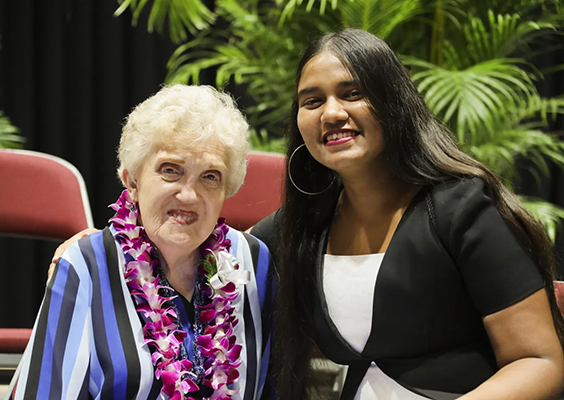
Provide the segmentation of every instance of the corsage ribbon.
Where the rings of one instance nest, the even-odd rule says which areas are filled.
[[[235,269],[238,265],[234,256],[225,251],[219,251],[217,255],[217,273],[210,278],[209,285],[215,290],[219,290],[231,282],[235,284],[247,284],[251,279],[251,273],[247,270],[241,270]]]

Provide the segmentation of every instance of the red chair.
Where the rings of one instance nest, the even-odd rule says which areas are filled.
[[[46,154],[23,150],[0,150],[0,234],[35,238],[63,240],[88,227],[94,227],[85,185],[82,177],[77,169],[65,160]],[[0,366],[4,368],[15,368],[30,338],[31,329],[14,329],[0,328]]]
[[[240,230],[246,230],[279,208],[282,203],[283,193],[283,184],[286,167],[285,157],[281,154],[251,151],[247,156],[248,166],[246,178],[240,190],[232,197],[226,200],[220,216],[225,217],[228,225]]]

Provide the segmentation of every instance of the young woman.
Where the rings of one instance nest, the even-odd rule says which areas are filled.
[[[298,69],[296,93],[289,124],[288,173],[285,203],[277,213],[259,223],[252,231],[274,251],[280,278],[277,324],[278,399],[291,400],[306,398],[309,363],[314,345],[337,363],[350,365],[341,399],[421,399],[425,398],[502,399],[545,399],[557,397],[562,389],[564,370],[563,355],[557,332],[561,332],[561,317],[556,310],[552,284],[554,264],[551,246],[542,228],[490,170],[458,149],[449,131],[433,117],[395,53],[381,40],[365,31],[350,29],[321,37],[307,49]]]

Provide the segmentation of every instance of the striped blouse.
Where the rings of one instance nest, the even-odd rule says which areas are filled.
[[[49,284],[34,327],[32,337],[23,358],[15,399],[158,399],[162,382],[155,378],[150,351],[144,342],[142,325],[124,279],[124,255],[107,228],[71,244],[59,261],[54,275]],[[233,399],[249,400],[269,397],[266,376],[270,352],[270,336],[273,270],[270,266],[270,255],[265,245],[254,237],[231,228],[227,236],[232,242],[231,252],[237,259],[241,269],[250,270],[253,278],[247,285],[238,285],[239,295],[233,304],[239,323],[235,328],[236,342],[242,345],[239,385],[241,391]],[[191,326],[182,300],[176,302],[180,315],[180,321],[185,328]],[[192,329],[187,329],[186,349],[190,349],[193,338]]]

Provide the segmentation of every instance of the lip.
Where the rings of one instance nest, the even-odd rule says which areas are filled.
[[[182,225],[190,225],[194,223],[198,220],[199,216],[196,212],[179,209],[172,209],[167,211],[167,215],[176,222]]]
[[[360,132],[356,130],[350,129],[346,129],[340,128],[342,129],[335,129],[327,131],[322,137],[322,140],[324,144],[339,144],[347,142],[351,140],[360,135]],[[351,135],[347,137],[331,141],[330,143],[327,139],[330,135],[336,134],[340,134],[338,133],[344,133],[346,134],[351,133]]]

